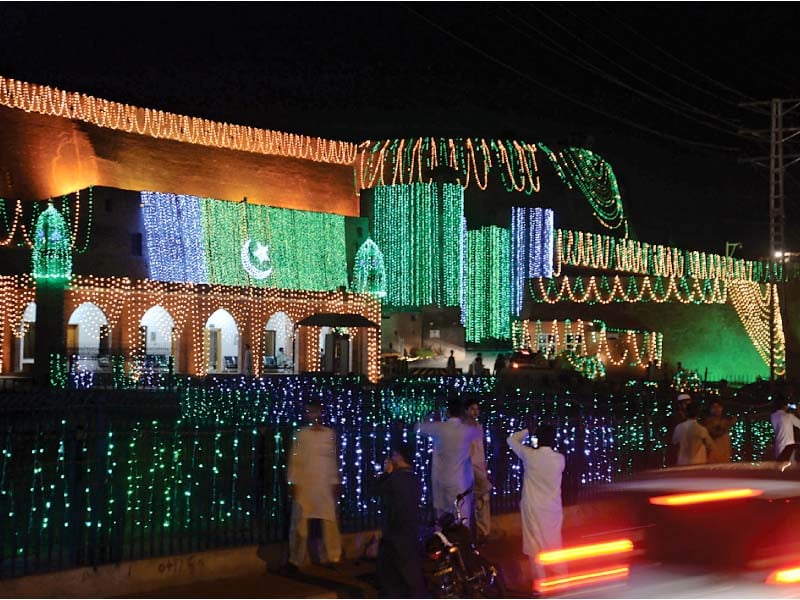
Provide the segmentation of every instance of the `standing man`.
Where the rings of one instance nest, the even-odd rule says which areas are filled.
[[[534,428],[529,424],[528,428],[518,431],[507,438],[508,445],[521,460],[524,467],[524,478],[522,499],[520,505],[523,539],[523,551],[529,558],[532,577],[535,583],[545,577],[544,567],[535,560],[540,552],[558,549],[562,546],[561,530],[563,521],[561,490],[562,475],[565,467],[565,459],[563,455],[554,450],[555,440],[555,428],[550,425],[543,425],[535,431],[538,442],[537,449],[524,444]]]
[[[448,375],[452,375],[451,376],[456,374],[456,365],[454,355],[454,350],[450,350],[450,355],[447,361],[447,366],[446,370]]]
[[[419,535],[420,517],[421,485],[419,479],[413,472],[413,448],[407,444],[398,444],[392,450],[390,457],[385,460],[382,474],[377,478],[376,491],[381,496],[383,522],[377,562],[377,573],[381,589],[381,598],[423,598],[427,596],[423,579],[417,540]]]
[[[277,368],[281,369],[286,367],[288,360],[283,348],[279,348],[276,358],[276,364]]]
[[[295,435],[288,463],[288,477],[292,495],[291,521],[289,539],[289,563],[288,570],[292,572],[303,566],[307,559],[308,523],[309,519],[320,519],[322,527],[323,550],[321,559],[324,564],[337,563],[341,560],[341,538],[337,520],[337,500],[340,484],[334,430],[321,425],[322,409],[320,404],[313,402],[306,405],[306,415],[309,425],[300,429]]]
[[[454,505],[457,495],[472,487],[474,482],[471,458],[471,445],[481,435],[479,430],[462,422],[462,401],[457,397],[451,397],[448,401],[448,419],[443,422],[427,422],[419,423],[415,426],[417,433],[432,438],[434,445],[432,460],[432,487],[433,505],[437,519],[448,513],[454,513]],[[472,493],[465,498],[462,513],[466,518],[466,526],[470,527],[472,510]]]
[[[793,427],[800,427],[800,419],[789,411],[789,404],[783,394],[777,394],[774,404],[775,411],[769,417],[775,432],[775,450],[776,460],[781,461],[788,461],[792,460],[798,447],[795,443]]]
[[[672,443],[678,446],[677,466],[704,464],[708,463],[708,452],[713,443],[707,428],[697,422],[698,412],[698,404],[690,401],[686,406],[685,411],[686,417],[684,421],[674,428]]]
[[[486,462],[484,442],[484,430],[478,419],[481,414],[477,398],[469,398],[465,404],[465,422],[469,425],[478,429],[480,435],[471,445],[470,454],[474,479],[474,492],[475,518],[479,545],[486,543],[490,534],[490,494],[493,486],[489,478]]]
[[[703,420],[703,424],[709,432],[712,442],[708,452],[708,463],[727,463],[731,462],[732,456],[732,447],[730,435],[730,429],[736,422],[736,417],[728,416],[723,416],[723,406],[720,400],[716,399],[710,402],[709,411],[710,415]]]

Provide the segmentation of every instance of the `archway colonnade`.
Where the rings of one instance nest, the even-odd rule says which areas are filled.
[[[212,373],[245,373],[244,356],[246,344],[250,346],[253,376],[265,371],[265,356],[282,346],[296,372],[320,370],[319,341],[321,327],[294,327],[297,322],[316,313],[351,313],[360,315],[380,325],[380,304],[370,295],[341,292],[316,292],[170,283],[147,280],[74,276],[65,293],[65,320],[71,319],[79,340],[97,340],[100,353],[104,349],[99,342],[106,335],[108,352],[132,357],[174,355],[176,372],[200,376]],[[13,371],[11,345],[23,326],[23,313],[36,296],[33,280],[26,276],[0,278],[0,362],[4,373]],[[372,382],[379,378],[379,354],[380,332],[375,328],[357,328],[350,331],[353,348],[353,372],[366,374]],[[211,344],[220,343],[216,356],[211,357]],[[80,322],[85,322],[85,337],[80,337]],[[214,332],[219,330],[219,340],[212,339]],[[272,341],[267,332],[275,332]]]

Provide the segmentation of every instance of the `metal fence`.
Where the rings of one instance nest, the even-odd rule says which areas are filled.
[[[340,519],[344,532],[377,528],[380,517],[378,500],[370,495],[371,480],[394,440],[403,439],[416,443],[416,469],[425,483],[423,505],[429,505],[431,443],[414,435],[413,423],[431,412],[441,412],[449,394],[474,395],[482,400],[487,458],[495,486],[491,500],[494,512],[517,511],[522,480],[522,467],[504,443],[508,434],[519,429],[528,415],[557,424],[560,450],[568,458],[563,487],[565,504],[590,499],[602,483],[624,478],[641,469],[664,465],[671,406],[649,390],[632,390],[621,396],[592,395],[577,399],[566,390],[496,400],[491,379],[445,378],[400,381],[385,387],[363,387],[358,379],[289,376],[265,379],[229,378],[199,382],[183,381],[176,392],[133,390],[69,390],[34,393],[5,391],[0,398],[0,574],[11,576],[246,544],[262,544],[286,539],[290,504],[286,480],[287,454],[305,402],[313,399],[324,404],[327,423],[337,430],[342,480]],[[766,451],[768,421],[752,410],[743,410],[733,438],[739,458],[752,460]]]

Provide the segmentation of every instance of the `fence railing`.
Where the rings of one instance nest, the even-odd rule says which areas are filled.
[[[492,379],[442,378],[396,382],[387,387],[363,387],[358,379],[291,376],[265,379],[229,379],[182,383],[174,393],[142,390],[65,390],[34,393],[3,393],[0,406],[0,576],[9,576],[247,544],[262,544],[286,539],[291,500],[285,476],[292,434],[301,419],[304,404],[313,399],[324,404],[326,421],[337,431],[342,481],[340,520],[345,532],[379,527],[380,505],[369,493],[375,465],[381,464],[393,440],[404,439],[416,443],[415,468],[424,481],[423,506],[430,506],[431,442],[415,437],[412,423],[432,412],[441,412],[449,394],[474,395],[482,399],[487,461],[494,483],[492,505],[494,512],[517,511],[523,472],[504,440],[530,415],[557,425],[559,449],[567,458],[562,490],[565,504],[591,499],[603,483],[624,478],[642,469],[662,466],[666,459],[671,404],[651,390],[630,390],[625,394],[575,397],[567,390],[496,399]],[[740,409],[740,420],[732,435],[738,459],[762,458],[771,442],[769,421],[751,409]]]

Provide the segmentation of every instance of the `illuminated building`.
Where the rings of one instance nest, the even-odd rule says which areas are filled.
[[[282,346],[298,372],[320,370],[323,326],[298,326],[299,321],[319,314],[356,315],[375,325],[348,328],[352,349],[348,369],[378,379],[380,350],[414,353],[475,344],[529,346],[583,365],[597,359],[607,368],[640,372],[650,363],[675,362],[710,371],[710,378],[765,375],[770,354],[769,271],[767,264],[636,241],[612,166],[591,150],[575,147],[553,149],[541,143],[493,139],[413,138],[349,143],[216,122],[140,108],[0,77],[0,370],[4,373],[27,371],[36,362],[30,347],[42,336],[41,319],[49,320],[50,354],[77,354],[90,369],[107,369],[105,355],[125,355],[130,371],[171,356],[175,371],[195,375],[244,371],[245,345],[250,344],[255,375],[266,371]],[[35,304],[45,282],[62,281],[61,316],[45,318]],[[44,254],[36,250],[39,217],[62,223],[59,241]],[[784,370],[783,328],[779,318],[775,329],[777,373]],[[72,260],[71,277],[49,270]]]

